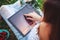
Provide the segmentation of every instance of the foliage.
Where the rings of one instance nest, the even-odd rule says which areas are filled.
[[[37,1],[40,8],[42,9],[44,1],[45,0],[39,0]]]
[[[0,7],[2,5],[11,4],[17,1],[18,0],[0,0]]]

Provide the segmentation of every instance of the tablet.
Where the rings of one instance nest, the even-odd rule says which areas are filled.
[[[8,19],[9,22],[15,27],[17,27],[15,28],[19,30],[18,31],[22,33],[24,35],[28,34],[32,28],[31,26],[25,18],[24,14],[35,12],[35,9],[31,6],[27,4],[28,5],[26,5],[21,9],[9,18]],[[30,22],[31,22],[31,21],[30,20]]]

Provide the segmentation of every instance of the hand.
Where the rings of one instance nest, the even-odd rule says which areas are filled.
[[[34,12],[27,14],[23,14],[28,17],[27,18],[27,19],[35,21],[42,21],[42,17],[36,13]]]
[[[41,16],[34,12],[28,14],[24,14],[25,17],[26,15],[26,19],[31,21],[27,23],[31,24],[30,25],[34,26],[36,22],[36,21],[40,21],[41,23],[42,17]]]

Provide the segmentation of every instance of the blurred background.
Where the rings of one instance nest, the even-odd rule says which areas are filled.
[[[8,26],[1,16],[0,14],[0,29],[5,29],[9,31],[10,32],[10,36],[8,40],[17,40],[17,39],[10,28]],[[0,0],[0,7],[3,5],[12,4],[16,2],[18,0]],[[35,6],[36,7],[40,6],[38,7],[42,10],[43,5],[44,1],[42,0],[38,0],[30,2],[33,4],[34,2]],[[36,3],[36,4],[35,5],[35,3]]]

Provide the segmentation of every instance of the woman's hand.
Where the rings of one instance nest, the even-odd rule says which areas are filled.
[[[36,13],[34,12],[28,14],[24,14],[27,18],[28,19],[34,21],[42,21],[42,17]]]
[[[41,23],[42,17],[41,16],[34,12],[28,14],[24,14],[25,17],[26,15],[26,19],[27,19],[29,24],[33,26],[35,25],[36,21],[40,21]]]

